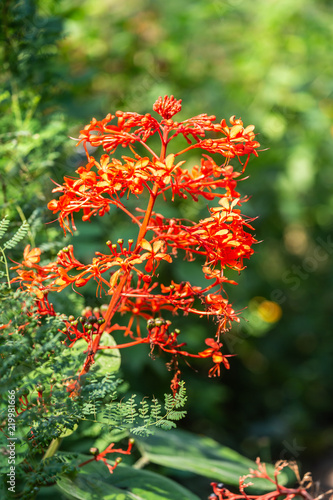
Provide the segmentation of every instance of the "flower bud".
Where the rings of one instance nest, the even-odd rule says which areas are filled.
[[[152,330],[155,326],[155,320],[152,318],[148,320],[147,323],[147,328],[149,331]]]
[[[166,324],[166,321],[162,318],[156,318],[155,321],[155,326],[159,327]]]

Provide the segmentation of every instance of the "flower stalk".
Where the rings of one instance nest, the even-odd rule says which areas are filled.
[[[63,185],[57,185],[53,192],[60,193],[60,197],[49,202],[48,207],[57,217],[65,233],[75,231],[74,213],[81,212],[82,221],[90,221],[93,216],[105,216],[113,205],[123,211],[138,228],[138,237],[125,248],[123,240],[107,243],[109,253],[97,252],[91,263],[86,265],[77,260],[71,244],[60,251],[55,262],[42,266],[40,262],[41,250],[26,246],[23,262],[16,266],[17,277],[12,280],[31,292],[47,313],[52,308],[47,299],[49,292],[60,292],[69,286],[81,288],[93,279],[97,284],[96,297],[110,298],[107,305],[92,317],[89,311],[84,312],[82,321],[65,320],[63,331],[70,347],[81,338],[87,342],[86,359],[78,375],[78,382],[67,389],[73,394],[78,394],[80,377],[89,372],[98,350],[112,347],[100,345],[103,333],[115,335],[119,349],[144,343],[150,345],[150,353],[157,350],[171,355],[170,364],[176,370],[171,385],[176,391],[180,373],[179,360],[183,358],[203,359],[210,358],[213,363],[208,376],[220,376],[221,365],[228,369],[231,355],[222,353],[222,337],[240,317],[229,301],[224,285],[237,283],[226,276],[228,268],[241,271],[245,268],[244,260],[251,257],[256,239],[251,235],[253,219],[243,216],[240,207],[248,200],[237,192],[237,183],[251,155],[257,156],[259,144],[256,140],[253,124],[244,128],[242,120],[231,117],[229,126],[225,119],[217,122],[216,117],[203,114],[178,122],[172,117],[181,111],[181,100],[166,96],[155,101],[153,109],[159,116],[159,120],[150,114],[141,115],[136,113],[119,111],[100,121],[93,119],[80,133],[78,144],[82,143],[87,154],[87,164],[78,168],[75,177],[65,177]],[[187,351],[185,342],[179,341],[180,331],[172,327],[172,317],[182,312],[217,321],[216,337],[205,340],[207,348],[195,353]],[[169,218],[154,212],[155,201],[159,196],[171,202],[178,198],[197,202],[202,199],[209,204],[207,216],[199,221]],[[190,262],[201,258],[202,271],[208,283],[205,287],[194,284],[191,279],[184,282],[161,283],[157,271],[161,265],[170,267],[179,254]],[[142,197],[145,193],[149,196],[146,210],[134,215],[124,199]],[[189,169],[184,159],[176,163],[175,159],[189,151],[203,152],[200,163]],[[183,149],[167,155],[167,148],[177,136],[182,136],[187,144]],[[159,154],[154,151],[148,141],[157,133],[162,143]],[[131,149],[131,154],[116,160],[112,155],[120,146]],[[88,145],[104,149],[99,160],[88,153]],[[128,325],[121,328],[114,320],[116,314],[127,315]],[[140,156],[136,151],[136,145],[144,146],[148,156]],[[231,159],[239,160],[241,172],[236,171],[230,164]],[[130,339],[125,342],[117,337],[122,334]],[[144,320],[147,325],[146,332],[142,327]],[[223,159],[216,163],[215,157]]]

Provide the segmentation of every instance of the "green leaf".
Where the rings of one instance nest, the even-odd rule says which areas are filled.
[[[95,356],[95,369],[99,375],[104,375],[108,373],[113,373],[118,372],[121,364],[121,357],[119,349],[102,349],[104,350],[99,350]],[[115,346],[116,343],[113,337],[109,334],[104,332],[101,337],[100,344],[102,346]]]
[[[83,467],[75,477],[62,475],[57,481],[57,486],[67,499],[93,500],[102,498],[104,500],[200,500],[197,496],[180,485],[169,479],[149,471],[133,468],[122,464],[111,474],[103,463],[99,462],[93,462]],[[89,457],[81,455],[79,463],[89,459]]]
[[[256,463],[246,458],[229,448],[222,445],[210,438],[196,435],[178,429],[166,432],[156,430],[153,436],[145,437],[136,437],[136,442],[143,456],[153,463],[167,467],[192,472],[210,478],[211,481],[219,481],[231,486],[238,486],[240,477],[249,473],[249,468],[257,469]],[[267,480],[254,478],[250,480],[253,484],[249,491],[265,492],[271,490],[271,484]],[[283,471],[279,476],[280,485],[289,483],[290,475]],[[267,465],[267,470],[268,474],[273,476],[274,467],[271,465]]]
[[[76,423],[73,428],[74,429],[69,429],[64,426],[60,426],[60,428],[63,428],[63,432],[59,435],[59,438],[64,438],[69,436],[74,432],[77,430],[78,426]]]

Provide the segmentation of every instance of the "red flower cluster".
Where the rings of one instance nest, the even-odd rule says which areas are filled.
[[[257,470],[250,469],[250,474],[239,478],[239,492],[232,492],[222,483],[211,482],[213,493],[207,498],[209,500],[291,500],[294,498],[299,498],[305,500],[319,500],[333,491],[331,490],[316,497],[311,495],[309,491],[313,486],[313,482],[310,473],[306,473],[301,480],[297,464],[294,462],[280,461],[275,464],[274,478],[270,477],[266,470],[266,466],[258,457],[256,461],[257,465]],[[270,482],[272,486],[272,490],[264,494],[255,495],[246,493],[245,489],[254,483],[244,483],[248,478],[258,478],[266,480],[268,489]],[[279,475],[285,467],[289,467],[294,473],[300,486],[293,488],[286,487],[279,484]]]
[[[178,358],[183,355],[198,358],[212,357],[213,367],[209,372],[210,376],[219,375],[221,364],[229,369],[228,356],[221,353],[221,335],[229,329],[232,322],[239,320],[224,291],[224,283],[236,283],[225,276],[226,268],[242,271],[245,262],[253,253],[252,246],[256,241],[250,232],[252,220],[242,215],[240,208],[245,201],[236,190],[239,173],[228,162],[237,156],[243,172],[251,155],[257,156],[258,143],[255,139],[253,124],[244,128],[242,120],[231,117],[229,126],[224,119],[217,123],[215,117],[203,114],[178,122],[172,119],[181,109],[181,101],[167,96],[157,100],[152,109],[161,116],[160,121],[150,114],[143,115],[119,111],[100,121],[94,119],[81,132],[78,142],[84,146],[87,156],[87,165],[78,167],[74,177],[65,177],[63,185],[58,185],[53,191],[61,193],[60,197],[49,202],[48,206],[58,217],[59,222],[65,232],[75,230],[74,213],[81,212],[82,220],[86,221],[97,215],[103,216],[114,206],[124,213],[138,228],[138,236],[125,244],[122,239],[107,242],[108,249],[105,253],[97,252],[88,266],[75,259],[72,245],[60,251],[56,260],[44,266],[40,265],[40,249],[26,248],[23,262],[16,267],[18,275],[13,281],[19,281],[41,301],[49,291],[62,291],[66,286],[81,287],[91,280],[97,283],[97,296],[110,296],[110,302],[100,318],[90,322],[89,334],[83,322],[67,321],[64,330],[71,346],[80,337],[88,342],[88,355],[82,374],[88,371],[100,346],[101,333],[122,330],[131,340],[119,343],[118,348],[146,343],[172,355],[177,381],[179,375]],[[194,355],[184,350],[185,343],[179,343],[179,331],[171,328],[171,321],[165,319],[165,314],[176,314],[180,311],[218,320],[216,339],[206,339],[208,348]],[[155,273],[162,262],[170,265],[179,254],[189,261],[201,258],[203,274],[208,281],[207,286],[196,286],[189,281],[160,284]],[[208,202],[217,201],[217,205],[208,209],[207,217],[199,221],[169,218],[153,211],[158,196],[174,201],[177,197],[197,201],[202,197]],[[194,149],[204,151],[200,164],[185,168],[186,160],[177,158]],[[147,199],[147,209],[132,213],[125,201],[132,196]],[[170,142],[181,135],[187,142],[182,150],[166,155]],[[122,328],[110,322],[115,313],[127,314],[129,324]],[[121,160],[111,157],[119,146],[128,147],[132,153]],[[149,140],[153,135],[159,136],[161,146],[159,153],[152,149]],[[94,148],[102,147],[103,153],[99,160],[89,154],[87,145]],[[134,148],[138,145],[146,150],[145,156],[139,156]],[[147,320],[147,331],[142,333],[142,319]],[[222,157],[222,164],[216,163],[216,157]]]
[[[114,465],[111,465],[107,462],[106,455],[113,453],[129,455],[130,454],[134,443],[134,439],[130,437],[128,444],[127,450],[118,449],[114,449],[114,444],[116,443],[111,443],[103,452],[99,452],[98,448],[91,448],[90,451],[93,456],[94,457],[78,465],[81,467],[93,461],[101,461],[105,464],[111,474],[122,460],[121,457],[116,458]]]

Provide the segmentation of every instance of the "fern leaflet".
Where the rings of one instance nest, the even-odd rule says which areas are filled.
[[[9,224],[10,221],[6,218],[8,217],[6,216],[1,220],[0,225],[0,239],[2,239],[2,238],[6,232],[8,228]]]
[[[6,242],[3,247],[4,251],[6,249],[11,249],[15,247],[27,234],[29,230],[29,225],[27,221],[24,221],[16,232],[11,239]]]

